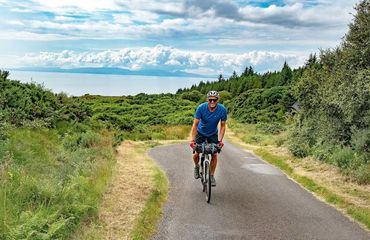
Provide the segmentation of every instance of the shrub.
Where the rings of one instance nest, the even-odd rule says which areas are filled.
[[[258,135],[247,135],[247,136],[243,138],[243,141],[246,143],[260,143],[262,140],[262,136]]]
[[[353,160],[355,156],[355,152],[351,149],[347,147],[342,147],[344,148],[339,148],[335,149],[330,157],[331,160],[330,161],[342,169],[350,168],[349,167],[352,160],[353,162]]]
[[[370,164],[361,164],[356,170],[353,175],[354,175],[355,180],[360,184],[369,184],[370,182]]]
[[[331,154],[332,154],[334,149],[335,149],[334,145],[322,141],[317,143],[312,147],[311,152],[314,157],[322,161],[326,161],[329,162],[330,160]]]
[[[285,130],[285,129],[282,124],[278,123],[265,123],[261,122],[263,123],[259,123],[256,125],[257,129],[258,129],[265,133],[272,134],[277,134]]]
[[[291,141],[290,140],[288,147],[288,148],[293,155],[302,158],[308,156],[309,152],[309,146],[307,144]]]
[[[80,140],[80,146],[84,148],[90,148],[96,146],[100,142],[101,138],[101,137],[98,133],[91,131],[89,131],[82,134],[81,133]]]
[[[282,146],[287,141],[286,137],[280,136],[276,138],[275,141],[275,145],[278,147]]]
[[[354,131],[354,133],[351,140],[351,145],[354,149],[356,151],[365,155],[364,161],[365,163],[370,162],[370,129],[368,128],[366,129],[358,130]]]
[[[186,92],[185,92],[181,94],[181,98],[184,99],[194,102],[199,102],[204,96],[204,94],[203,94],[197,90],[192,90],[194,91]]]

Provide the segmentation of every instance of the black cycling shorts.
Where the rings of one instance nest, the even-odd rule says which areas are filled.
[[[215,133],[214,135],[207,137],[204,136],[198,132],[195,138],[195,142],[198,144],[202,144],[207,138],[207,142],[210,143],[218,144],[219,140],[218,142],[218,133]]]

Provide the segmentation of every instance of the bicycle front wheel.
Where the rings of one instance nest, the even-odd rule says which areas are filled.
[[[209,161],[205,161],[205,186],[206,184],[205,188],[206,198],[207,203],[210,203],[211,195],[211,185],[210,174],[211,176],[210,171],[211,171],[210,168],[210,163]]]

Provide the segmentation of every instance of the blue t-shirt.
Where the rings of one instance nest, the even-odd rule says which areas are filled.
[[[218,103],[216,108],[214,112],[211,112],[208,108],[208,103],[206,102],[201,104],[200,104],[197,109],[195,114],[195,118],[200,120],[197,130],[200,134],[206,137],[210,137],[218,132],[217,126],[220,120],[222,121],[226,121],[227,119],[227,110],[222,104]]]

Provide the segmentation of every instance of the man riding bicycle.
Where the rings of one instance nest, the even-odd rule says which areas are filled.
[[[227,110],[222,104],[218,103],[220,97],[218,91],[210,91],[207,95],[208,101],[199,105],[196,110],[195,116],[192,128],[192,141],[189,147],[194,148],[197,144],[201,144],[207,140],[208,143],[212,143],[217,144],[222,148],[224,144],[223,144],[222,140],[224,136],[226,127],[227,114]],[[211,176],[210,178],[212,186],[216,186],[216,181],[214,177],[215,170],[217,165],[217,153],[212,154],[211,169]],[[195,179],[200,178],[199,169],[199,153],[195,152],[193,155],[194,164],[195,162],[194,175]],[[221,120],[220,129],[219,133],[217,126]]]

